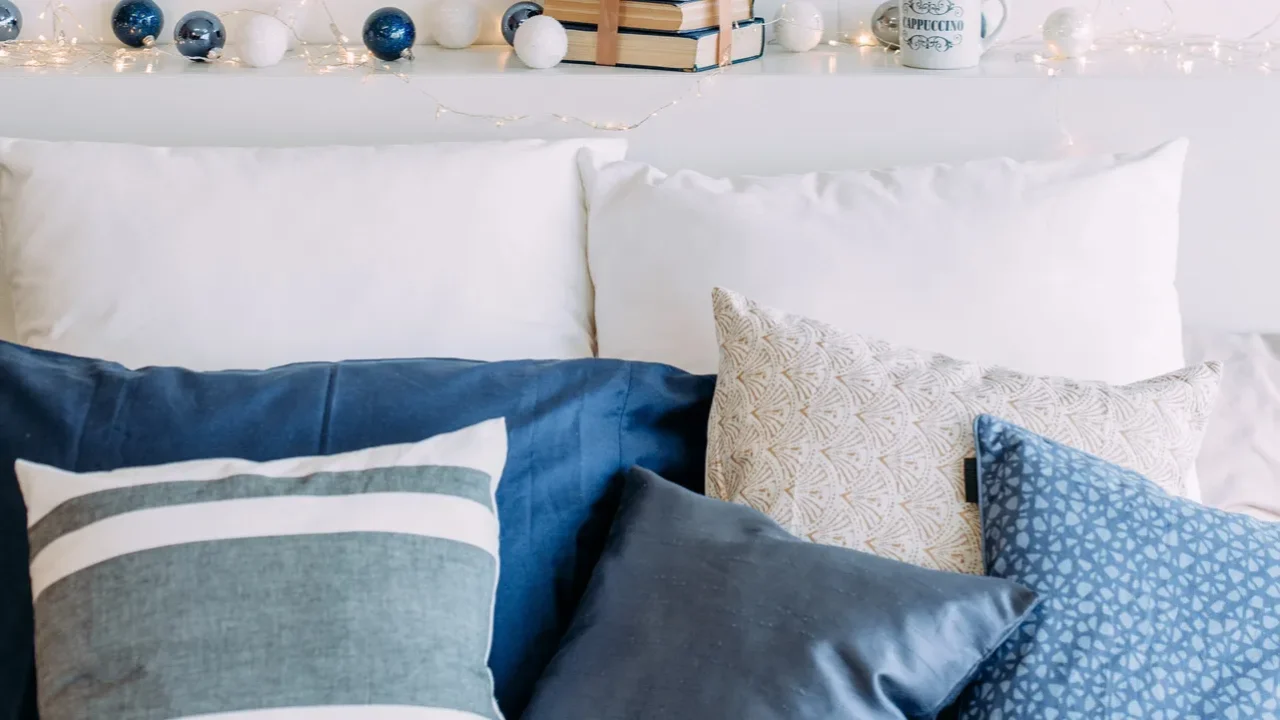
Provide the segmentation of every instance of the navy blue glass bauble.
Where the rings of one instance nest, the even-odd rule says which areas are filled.
[[[501,23],[501,31],[507,44],[513,46],[516,32],[522,23],[529,18],[543,14],[543,8],[540,4],[527,0],[521,0],[508,8],[504,14]]]
[[[416,30],[413,22],[409,15],[400,9],[392,7],[386,7],[374,11],[365,22],[363,29],[363,40],[365,45],[374,56],[384,61],[394,61],[409,55],[416,38]]]
[[[164,14],[158,5],[152,0],[120,0],[113,11],[111,21],[113,33],[125,45],[133,47],[142,47],[148,44],[148,37],[153,41],[160,36],[164,23]]]
[[[204,11],[194,11],[184,16],[175,27],[174,35],[175,47],[184,56],[194,60],[217,59],[226,43],[226,33],[224,23],[214,14]]]
[[[0,0],[0,42],[16,40],[21,32],[22,24],[22,14],[16,5],[10,0]]]

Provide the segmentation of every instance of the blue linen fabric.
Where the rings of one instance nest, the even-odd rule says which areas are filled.
[[[1212,509],[1169,495],[1142,476],[988,415],[975,423],[984,555],[988,574],[1021,583],[1041,593],[1042,604],[976,678],[957,705],[958,716],[966,720],[1081,719],[1092,720],[1202,718],[1241,720],[1280,717],[1280,526]]]
[[[200,373],[167,367],[131,371],[118,365],[0,343],[0,720],[36,718],[32,672],[33,638],[25,510],[12,468],[19,458],[80,472],[217,457],[233,457],[259,461],[340,452],[422,439],[502,416],[509,430],[508,462],[497,495],[501,531],[500,576],[491,658],[499,702],[510,720],[517,718],[571,618],[606,538],[625,468],[640,462],[700,491],[702,487],[707,419],[715,380],[659,365],[606,360],[479,362],[459,360],[398,360],[303,364],[267,370]]]
[[[932,717],[955,696],[991,651],[999,646],[1035,604],[1035,594],[1013,583],[984,577],[929,570],[847,549],[810,543],[794,537],[752,508],[702,497],[639,468],[631,470],[607,545],[564,644],[540,682],[524,720],[877,720]]]

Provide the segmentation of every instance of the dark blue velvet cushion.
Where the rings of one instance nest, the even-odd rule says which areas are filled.
[[[959,693],[984,660],[1019,626],[1037,601],[1035,593],[1009,581],[929,570],[842,548],[814,544],[795,538],[753,508],[703,498],[638,467],[630,472],[606,548],[559,653],[542,678],[524,720],[894,720],[932,718]]]
[[[597,559],[616,506],[622,471],[637,462],[656,468],[696,490],[701,490],[708,414],[715,378],[691,375],[665,366],[604,360],[483,363],[455,360],[396,360],[294,365],[260,372],[198,373],[168,368],[131,371],[114,364],[71,357],[0,343],[0,720],[35,718],[31,681],[32,627],[24,506],[13,473],[14,459],[22,458],[79,472],[215,457],[235,457],[259,460],[332,453],[417,440],[502,415],[509,429],[509,458],[498,492],[501,533],[501,572],[491,661],[500,702],[509,718],[519,717],[535,682],[557,647]]]

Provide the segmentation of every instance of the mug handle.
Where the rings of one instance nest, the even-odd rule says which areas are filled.
[[[1003,29],[1006,24],[1009,17],[1009,5],[1007,0],[993,0],[998,3],[1002,9],[1002,16],[1000,21],[994,29],[992,29],[982,41],[982,48],[984,53],[990,49],[996,38]]]

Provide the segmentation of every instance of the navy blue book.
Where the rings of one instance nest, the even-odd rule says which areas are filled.
[[[712,28],[683,33],[671,33],[623,28],[619,32],[617,66],[697,72],[717,67],[719,29]],[[735,24],[732,46],[731,60],[734,64],[756,59],[763,55],[765,38],[763,18],[753,18],[745,22]],[[565,24],[569,47],[564,62],[595,64],[596,50],[596,26],[583,24]]]

